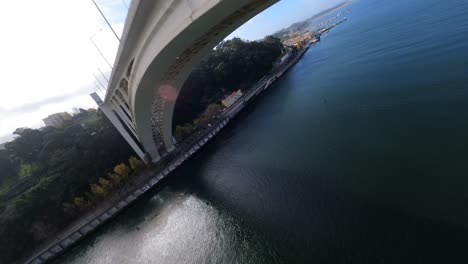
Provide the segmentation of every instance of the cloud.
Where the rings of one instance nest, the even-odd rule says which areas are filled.
[[[53,113],[66,111],[70,112],[74,107],[89,108],[96,108],[96,105],[87,92],[82,94],[78,93],[74,94],[54,97],[47,101],[37,101],[24,106],[24,108],[9,109],[9,114],[2,115],[0,122],[0,144],[5,140],[5,138],[9,140],[13,138],[12,132],[17,128],[22,127],[38,128],[44,125],[42,119]]]
[[[1,71],[0,84],[2,95],[0,99],[0,142],[5,140],[5,135],[11,139],[11,132],[18,127],[37,127],[42,125],[42,119],[51,113],[67,111],[79,106],[90,107],[95,105],[88,93],[93,90],[94,74],[98,67],[107,74],[111,71],[90,41],[90,37],[100,29],[104,29],[92,38],[103,52],[107,60],[113,62],[118,45],[118,41],[109,29],[91,1],[73,0],[64,1],[60,0],[24,0],[22,1],[5,1],[0,12],[0,24],[5,26],[0,28],[0,34],[2,38],[2,49],[0,49],[0,73]],[[119,35],[121,33],[127,10],[121,1],[107,0],[96,0]]]
[[[94,86],[89,86],[73,91],[72,93],[55,96],[49,97],[42,100],[31,102],[9,109],[4,109],[0,108],[0,113],[3,117],[3,115],[16,115],[23,114],[35,111],[39,108],[49,105],[53,105],[65,101],[67,101],[76,97],[84,94],[88,94],[94,91]]]
[[[3,136],[0,136],[0,144],[4,144],[2,143],[7,142],[10,140],[11,140],[11,136],[7,135]]]

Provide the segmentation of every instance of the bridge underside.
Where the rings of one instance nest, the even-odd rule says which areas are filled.
[[[153,139],[158,149],[158,153],[164,153],[173,149],[174,144],[172,130],[173,114],[177,96],[184,83],[190,74],[193,68],[202,60],[205,55],[227,36],[244,23],[270,5],[272,1],[254,1],[233,12],[228,16],[207,31],[176,57],[176,61],[170,66],[159,83],[158,90],[154,93],[151,108],[152,117],[151,122]],[[207,12],[202,19],[209,19],[209,12]],[[197,26],[193,24],[187,30],[191,30]],[[181,39],[184,36],[180,35]]]
[[[158,160],[164,154],[174,149],[174,141],[172,133],[172,122],[175,104],[179,92],[192,70],[211,49],[241,25],[254,16],[278,1],[277,0],[133,0],[125,27],[121,45],[114,70],[112,75],[106,102],[111,104],[137,145],[141,145],[149,158],[154,161]]]

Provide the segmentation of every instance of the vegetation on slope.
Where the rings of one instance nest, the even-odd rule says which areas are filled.
[[[91,207],[98,205],[97,194],[92,193],[90,197],[83,198],[85,193],[89,193],[91,188],[111,180],[103,180],[106,171],[112,171],[115,165],[126,161],[134,154],[128,145],[103,115],[93,110],[79,113],[62,128],[47,127],[40,129],[21,128],[15,131],[16,138],[5,146],[6,150],[0,150],[0,233],[2,237],[0,241],[0,254],[3,263],[10,263],[26,255],[39,245],[68,225],[81,212],[86,211],[73,202],[78,198]],[[105,191],[111,191],[107,185]]]
[[[182,88],[177,100],[174,115],[174,131],[177,125],[184,127],[189,127],[199,115],[205,111],[207,106],[213,103],[218,102],[228,94],[240,89],[245,90],[269,72],[272,68],[274,61],[282,54],[283,46],[279,39],[270,36],[260,41],[246,41],[236,38],[222,42],[206,56],[200,64],[195,68]]]
[[[93,109],[87,111],[82,110],[61,128],[48,127],[40,129],[19,128],[14,132],[16,138],[5,146],[6,150],[0,150],[0,235],[0,255],[4,264],[17,261],[31,253],[37,247],[48,240],[76,219],[109,198],[127,183],[144,165],[138,159],[130,158],[134,153],[129,146],[105,117]],[[222,111],[222,107],[214,102],[221,100],[225,95],[239,89],[245,90],[271,70],[274,61],[281,55],[283,47],[278,38],[268,37],[261,41],[248,42],[237,38],[220,43],[190,75],[177,101],[174,124],[179,124],[178,133],[186,136],[199,128],[207,126],[211,119]],[[128,159],[130,166],[124,164]]]

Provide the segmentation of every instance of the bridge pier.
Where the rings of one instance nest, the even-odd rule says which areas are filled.
[[[149,162],[156,162],[164,155],[174,150],[175,142],[172,132],[172,119],[177,96],[191,71],[213,47],[241,25],[279,0],[133,0],[127,18],[106,95],[105,103],[101,103],[103,111],[139,156]],[[115,108],[122,104],[126,107],[116,114]],[[117,105],[113,106],[112,101],[114,97]]]
[[[146,153],[140,146],[141,142],[137,142],[131,135],[125,127],[121,120],[115,112],[113,105],[105,103],[102,100],[96,93],[92,93],[91,96],[99,106],[100,109],[114,126],[131,147],[139,157],[142,160],[146,163],[156,162],[160,160],[160,156],[156,148],[152,149],[148,146],[145,146]]]

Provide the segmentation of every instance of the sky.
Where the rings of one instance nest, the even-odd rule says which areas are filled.
[[[15,1],[2,1],[0,12],[0,68],[1,76],[0,89],[3,93],[0,97],[0,143],[11,140],[15,129],[21,127],[37,128],[43,126],[42,119],[53,113],[71,111],[75,108],[97,108],[89,94],[96,90],[96,75],[102,84],[107,85],[105,78],[98,71],[102,71],[108,78],[110,69],[105,60],[112,64],[118,47],[118,42],[96,9],[91,0],[27,0]],[[259,39],[291,24],[305,19],[325,9],[343,2],[343,0],[282,0],[255,17],[231,34],[228,38],[239,37],[249,40]],[[119,36],[122,31],[130,0],[95,0],[111,23]],[[104,54],[104,59],[93,45],[92,40]]]

